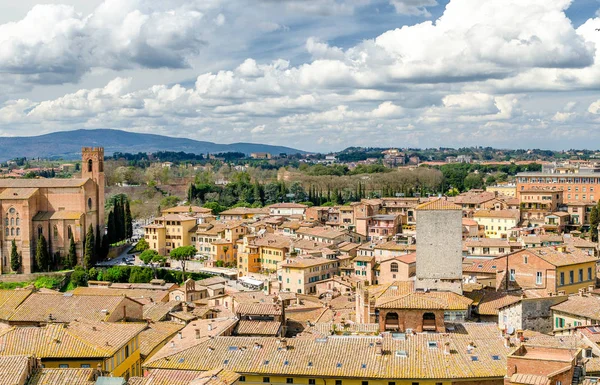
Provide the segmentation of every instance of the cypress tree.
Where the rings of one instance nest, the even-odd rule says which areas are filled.
[[[47,242],[45,238],[42,233],[38,240],[36,249],[35,258],[37,266],[40,271],[47,271],[49,268],[49,259],[48,246]]]
[[[126,239],[130,239],[133,235],[133,231],[132,218],[130,208],[130,204],[128,198],[126,198],[125,203],[125,215]],[[191,207],[190,205],[190,209],[191,211]]]
[[[74,268],[77,264],[78,263],[76,251],[76,245],[74,240],[72,236],[71,235],[69,249],[68,253],[67,260],[68,267],[66,265],[65,267],[70,268]]]
[[[108,237],[105,233],[102,237],[101,247],[101,251],[100,255],[102,259],[104,259],[108,256],[109,248],[109,244]]]
[[[11,264],[11,268],[14,272],[18,272],[21,266],[21,257],[18,252],[16,244],[14,239],[12,240],[11,249],[11,258],[10,260]]]
[[[93,227],[90,223],[86,236],[85,241],[84,264],[84,268],[88,269],[92,267],[94,263],[95,245],[94,232]]]
[[[102,238],[100,231],[100,227],[96,225],[95,245],[95,262],[99,259],[101,258]]]
[[[108,216],[108,240],[109,244],[112,244],[116,242],[115,227],[114,213],[115,212],[111,211]]]

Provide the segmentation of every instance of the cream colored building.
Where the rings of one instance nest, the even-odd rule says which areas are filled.
[[[505,183],[507,184],[499,184],[494,186],[490,186],[486,187],[486,191],[489,192],[493,192],[498,194],[499,195],[503,195],[512,197],[516,197],[516,189],[517,191],[516,184]]]
[[[280,285],[280,290],[303,294],[311,294],[316,293],[316,286],[318,282],[326,280],[336,275],[339,275],[340,268],[340,264],[338,260],[319,257],[300,256],[281,262],[278,266],[278,278]]]
[[[473,218],[484,232],[487,238],[507,238],[511,230],[519,224],[520,214],[518,210],[479,210],[473,214]]]

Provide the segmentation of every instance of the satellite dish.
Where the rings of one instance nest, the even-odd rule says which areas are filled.
[[[509,325],[507,328],[507,333],[512,335],[513,334],[515,330],[514,331],[514,327]]]

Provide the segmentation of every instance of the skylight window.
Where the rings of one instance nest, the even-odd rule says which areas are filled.
[[[224,360],[223,364],[224,362],[224,365],[227,365],[229,362],[229,360],[225,359],[227,360]]]
[[[492,355],[492,359],[498,361],[496,360],[500,360],[500,356],[498,355]]]
[[[361,363],[361,369],[366,369],[367,365],[363,363],[362,365]]]
[[[341,368],[342,366],[342,364],[341,363],[337,363],[336,366],[337,368]]]
[[[478,361],[478,356],[471,356],[471,360],[474,361]]]
[[[439,346],[437,346],[437,341],[428,341],[428,348],[431,349],[435,349]]]

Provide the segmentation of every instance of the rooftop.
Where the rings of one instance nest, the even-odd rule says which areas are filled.
[[[434,211],[441,210],[462,210],[461,207],[445,199],[442,198],[420,204],[416,208],[416,210],[436,210]]]
[[[382,337],[356,337],[303,338],[287,339],[287,348],[283,348],[279,338],[233,337],[216,337],[164,359],[154,360],[146,364],[146,368],[181,369],[201,371],[216,367],[224,367],[237,373],[270,374],[297,376],[320,376],[342,378],[437,379],[502,378],[506,372],[506,356],[508,352],[495,324],[460,324],[450,334],[416,334],[403,339],[396,339],[389,335]],[[376,343],[381,343],[384,354],[376,354]],[[443,344],[450,343],[450,354],[445,354]],[[473,351],[467,353],[467,347],[473,341],[476,347]]]

